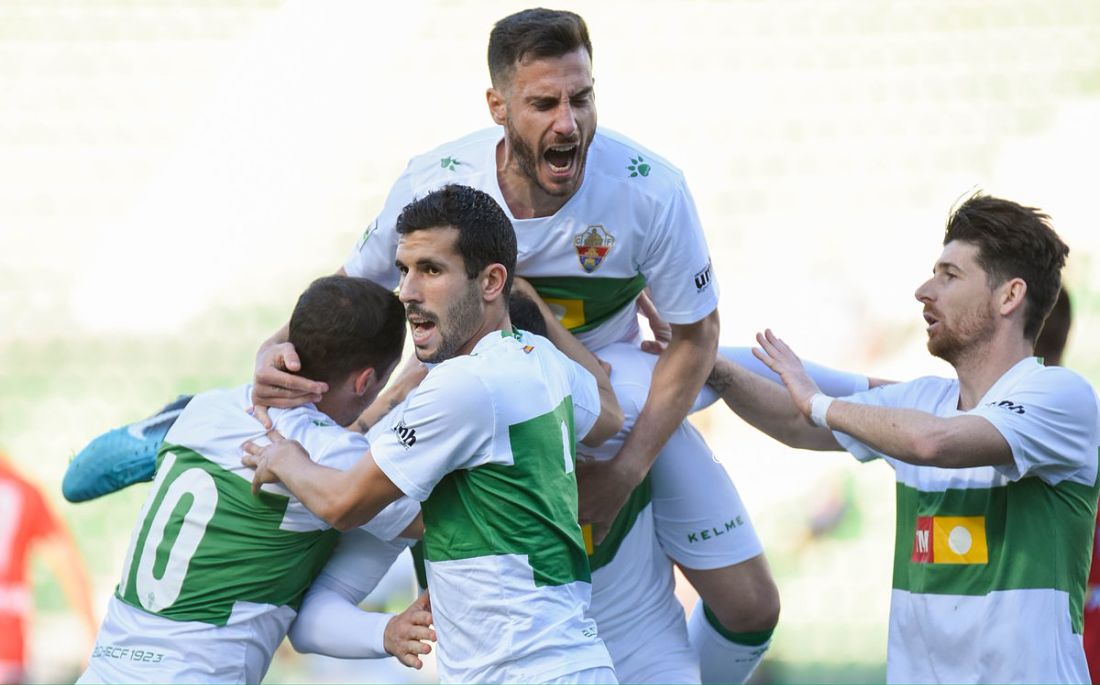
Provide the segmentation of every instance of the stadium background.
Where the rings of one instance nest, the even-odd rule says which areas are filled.
[[[492,21],[522,6],[516,3],[447,1],[387,3],[254,0],[0,0],[0,445],[54,497],[88,562],[100,613],[112,589],[146,485],[80,507],[61,502],[58,486],[68,458],[95,433],[143,416],[176,394],[247,381],[256,345],[285,320],[296,295],[311,279],[338,267],[410,156],[489,123],[483,102],[485,41]],[[722,289],[723,344],[750,344],[753,331],[770,325],[809,359],[898,379],[948,370],[924,351],[921,312],[911,295],[936,258],[943,220],[957,198],[979,188],[1046,209],[1073,250],[1067,273],[1077,315],[1066,363],[1099,382],[1100,281],[1100,4],[1087,0],[874,2],[858,0],[744,2],[618,0],[570,4],[588,20],[593,39],[600,121],[657,151],[684,170],[699,206]],[[883,678],[893,524],[892,477],[885,465],[857,467],[844,455],[814,455],[781,449],[717,408],[695,418],[737,482],[766,545],[783,597],[783,616],[761,678],[779,681],[873,681]],[[88,645],[43,568],[37,568],[31,675],[38,682],[73,677]],[[323,666],[280,652],[268,682],[389,677]]]

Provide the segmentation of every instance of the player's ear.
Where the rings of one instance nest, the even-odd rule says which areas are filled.
[[[480,275],[479,282],[481,286],[482,295],[485,300],[491,301],[501,297],[506,283],[508,274],[507,270],[502,264],[496,263],[492,263],[485,267]]]
[[[1007,316],[1023,306],[1026,298],[1027,284],[1023,279],[1018,277],[1009,279],[1000,286],[998,295],[1000,300],[998,304],[1000,312],[1003,316]]]
[[[507,117],[506,101],[503,93],[492,87],[486,90],[487,103],[493,120],[497,125],[505,125]]]
[[[374,378],[375,372],[373,368],[369,367],[357,373],[354,379],[354,387],[355,395],[360,397],[365,395],[371,384],[372,379]]]

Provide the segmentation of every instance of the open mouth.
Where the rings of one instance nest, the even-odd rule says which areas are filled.
[[[426,340],[434,330],[436,326],[436,322],[423,316],[416,315],[412,315],[407,317],[414,344],[419,344]]]
[[[571,143],[572,144],[556,145],[549,147],[544,154],[544,158],[547,162],[551,172],[555,175],[567,175],[571,173],[574,167],[579,144]]]
[[[926,331],[930,333],[935,326],[939,323],[939,319],[934,315],[926,310],[923,314],[923,317],[928,325],[927,326]]]

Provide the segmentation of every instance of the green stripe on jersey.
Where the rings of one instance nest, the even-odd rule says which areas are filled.
[[[589,558],[590,568],[594,571],[608,564],[616,555],[623,541],[634,525],[639,515],[651,501],[651,482],[648,473],[642,483],[631,492],[627,501],[617,515],[603,541],[596,546]]]
[[[187,448],[165,444],[159,452],[157,482],[135,538],[132,556],[116,593],[121,600],[133,606],[170,619],[225,625],[237,600],[297,608],[306,589],[330,557],[339,533],[332,529],[297,532],[280,529],[290,498],[262,491],[253,497],[250,482]]]
[[[980,596],[996,591],[1027,589],[1051,589],[1065,591],[1069,596],[1073,631],[1081,633],[1084,594],[1091,561],[1098,489],[1097,482],[1090,486],[1065,481],[1053,487],[1033,476],[993,488],[951,489],[941,492],[922,492],[901,483],[897,484],[897,510],[893,588],[923,594]],[[984,517],[988,563],[928,563],[913,560],[918,516]]]
[[[492,464],[450,472],[439,482],[423,505],[425,558],[432,562],[511,554],[528,556],[536,586],[557,586],[579,581],[590,582],[591,577],[577,518],[577,495],[575,473],[575,446],[572,399],[568,396],[553,411],[509,427],[513,465]]]
[[[573,333],[579,333],[594,329],[606,321],[623,308],[631,304],[646,285],[645,279],[640,273],[630,278],[570,277],[534,277],[528,279],[541,297],[550,303],[564,308],[563,325]]]

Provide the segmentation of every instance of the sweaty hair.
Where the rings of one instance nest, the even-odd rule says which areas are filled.
[[[1059,293],[1052,310],[1046,319],[1035,343],[1034,352],[1035,356],[1042,357],[1044,365],[1053,366],[1060,365],[1072,322],[1072,312],[1071,301],[1067,291],[1064,286]]]
[[[498,263],[504,266],[507,272],[503,293],[506,303],[511,290],[517,255],[517,244],[514,229],[498,203],[488,194],[467,186],[450,184],[406,205],[396,220],[396,231],[401,236],[420,230],[454,227],[458,232],[456,248],[463,260],[468,278],[473,279],[488,265]]]
[[[342,276],[327,276],[315,280],[299,298],[289,322],[289,338],[300,358],[302,376],[331,384],[343,380],[349,373],[369,367],[381,374],[388,370],[400,357],[404,343],[406,326],[404,308],[394,293],[367,279]]]
[[[508,16],[498,21],[491,31],[488,49],[488,66],[493,87],[499,90],[506,88],[517,65],[528,59],[558,58],[584,47],[591,61],[592,47],[586,24],[580,16],[572,12],[535,8],[525,10]]]
[[[1014,202],[976,193],[956,208],[948,219],[943,244],[958,240],[978,246],[977,262],[986,271],[990,287],[997,287],[1010,279],[1019,277],[1026,283],[1024,337],[1031,341],[1035,340],[1054,304],[1061,286],[1061,274],[1069,249],[1051,227],[1049,215],[1035,208],[1022,206]]]

